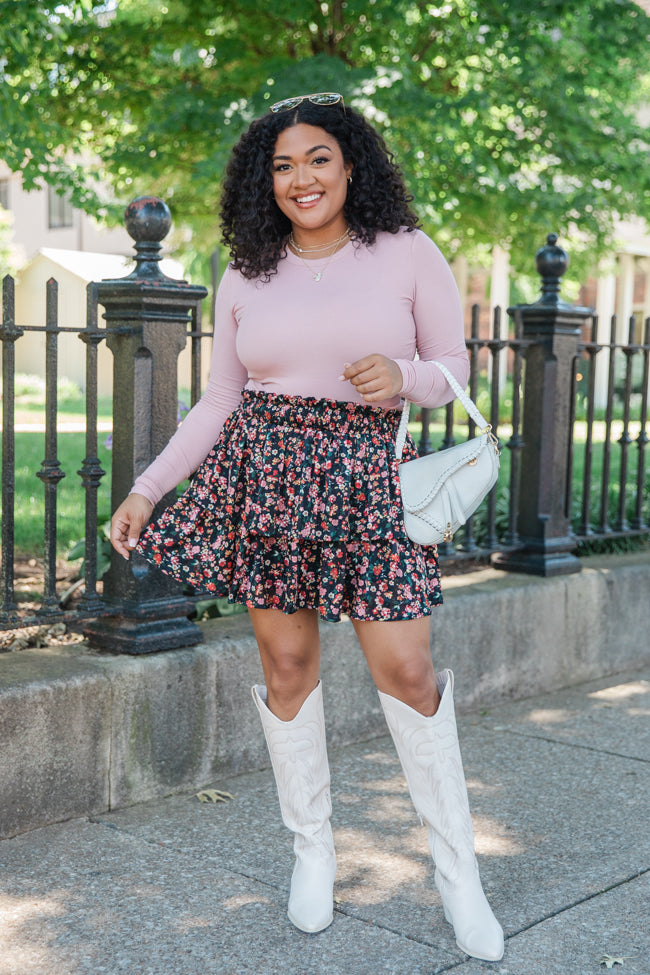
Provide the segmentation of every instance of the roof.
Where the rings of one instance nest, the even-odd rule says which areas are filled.
[[[58,248],[41,248],[32,261],[42,256],[80,278],[85,282],[98,281],[123,277],[130,273],[134,266],[134,259],[122,255],[81,251]],[[182,264],[178,261],[170,258],[163,258],[160,264],[161,271],[171,278],[178,279],[183,277],[184,271]]]

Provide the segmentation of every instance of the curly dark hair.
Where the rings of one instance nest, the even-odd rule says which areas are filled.
[[[365,244],[374,244],[378,230],[396,234],[403,226],[410,230],[420,225],[417,216],[410,206],[413,197],[407,193],[401,173],[382,137],[361,114],[340,102],[330,106],[315,105],[305,99],[296,109],[276,114],[270,112],[254,121],[233,148],[222,189],[220,215],[224,243],[229,247],[234,266],[247,278],[268,280],[277,270],[278,261],[285,255],[291,223],[274,200],[272,176],[272,159],[279,132],[301,123],[321,127],[337,140],[345,162],[353,164],[353,180],[348,189],[344,212],[353,240]]]

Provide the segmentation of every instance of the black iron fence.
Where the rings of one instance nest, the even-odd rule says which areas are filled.
[[[627,343],[616,343],[618,326],[616,315],[611,318],[609,342],[604,344],[597,341],[598,319],[594,316],[588,341],[581,342],[573,380],[571,427],[575,429],[578,415],[584,419],[584,463],[582,480],[573,496],[573,526],[577,540],[584,543],[607,539],[626,538],[647,534],[650,520],[650,468],[646,459],[648,406],[648,394],[650,383],[650,317],[643,322],[642,341],[634,340],[640,332],[635,316],[630,317]],[[596,420],[596,368],[598,358],[605,356],[607,363],[606,397],[602,419]],[[601,476],[594,476],[594,463],[597,449]],[[613,473],[614,463],[618,469],[617,477]],[[599,424],[602,429],[599,436],[596,428]],[[621,416],[615,418],[616,406]]]
[[[572,387],[566,426],[570,433],[565,500],[572,546],[578,553],[594,550],[603,542],[647,536],[650,532],[650,467],[647,457],[648,392],[650,385],[650,318],[643,321],[643,339],[635,342],[639,324],[635,316],[630,317],[628,342],[616,342],[617,316],[611,317],[609,342],[596,342],[599,323],[595,314],[586,322],[590,339],[577,343],[573,374],[566,378]],[[469,393],[474,400],[480,391],[479,380],[487,381],[488,405],[486,412],[494,429],[499,431],[504,463],[499,483],[487,498],[482,509],[459,532],[454,542],[440,546],[442,560],[477,560],[520,548],[518,525],[521,492],[530,486],[521,482],[521,451],[524,445],[521,420],[522,383],[528,339],[524,338],[521,319],[515,308],[511,334],[503,341],[500,336],[500,308],[495,309],[492,339],[478,338],[479,307],[474,305],[468,347],[471,364]],[[421,454],[454,445],[455,411],[452,404],[445,408],[444,433],[432,441],[430,430],[431,411],[423,411],[423,424],[419,447]],[[597,409],[596,371],[597,355],[606,360],[605,381],[600,390],[603,405]],[[504,387],[500,380],[499,356],[510,353],[507,381],[508,398],[504,400]],[[491,359],[487,368],[479,373],[478,352],[489,349]],[[467,437],[474,436],[474,423],[467,419]],[[551,470],[551,478],[557,477],[557,467]]]
[[[167,279],[159,269],[160,243],[170,228],[169,211],[157,198],[140,198],[128,207],[125,223],[136,244],[136,268],[128,277],[88,285],[86,326],[77,328],[59,323],[56,281],[47,283],[45,326],[27,326],[15,322],[14,283],[8,276],[3,282],[2,353],[2,571],[0,598],[0,630],[57,621],[83,629],[92,645],[113,652],[142,653],[197,643],[201,632],[189,619],[195,599],[136,555],[128,563],[112,552],[110,568],[100,584],[97,577],[98,490],[104,475],[98,456],[98,347],[104,340],[113,353],[113,418],[112,509],[125,497],[135,477],[166,444],[177,424],[177,358],[189,340],[191,347],[191,403],[200,397],[203,343],[212,333],[201,329],[201,308],[206,289]],[[579,546],[605,540],[630,538],[650,534],[650,472],[646,452],[650,358],[650,319],[645,323],[642,341],[635,341],[637,322],[630,320],[628,342],[617,344],[614,318],[608,342],[597,341],[598,323],[591,309],[567,305],[558,295],[568,258],[552,234],[535,258],[543,281],[540,301],[508,309],[508,322],[496,308],[489,338],[480,334],[478,307],[473,308],[467,343],[471,366],[469,392],[500,436],[503,466],[498,484],[453,541],[440,546],[442,562],[484,560],[504,570],[550,575],[580,571]],[[35,476],[42,480],[45,498],[42,601],[36,611],[25,610],[16,600],[14,577],[15,428],[15,346],[27,332],[44,332],[46,385],[44,459]],[[74,332],[86,346],[86,454],[77,473],[85,503],[84,593],[73,611],[62,607],[56,579],[58,485],[65,475],[57,455],[57,362],[59,335]],[[418,410],[420,452],[442,449],[474,433],[474,423],[451,404],[440,411]],[[597,384],[597,362],[607,361],[605,388]],[[156,508],[157,513],[173,499],[168,494]],[[98,323],[98,306],[103,306],[105,325]]]
[[[51,278],[46,285],[46,324],[42,326],[17,326],[15,319],[15,292],[13,279],[7,275],[3,281],[1,338],[2,348],[2,553],[0,628],[27,626],[52,620],[65,621],[72,615],[62,611],[56,585],[57,523],[57,489],[60,481],[65,475],[57,456],[58,410],[58,338],[63,333],[74,333],[86,344],[86,455],[78,472],[85,494],[85,516],[86,538],[84,595],[72,618],[79,619],[102,612],[105,606],[97,591],[97,490],[104,474],[97,455],[97,348],[107,334],[97,326],[97,284],[91,283],[87,290],[87,323],[85,329],[60,325],[58,315],[58,283]],[[35,474],[44,484],[43,600],[36,614],[20,612],[16,603],[14,584],[15,473],[16,469],[15,436],[15,346],[22,336],[29,332],[45,334],[45,422],[44,457],[40,469]]]

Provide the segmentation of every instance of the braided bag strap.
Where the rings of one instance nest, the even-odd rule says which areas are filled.
[[[480,430],[487,429],[489,425],[474,403],[462,388],[446,366],[435,360],[431,360],[432,364],[438,367],[443,374],[461,404]],[[410,409],[410,400],[405,401],[395,442],[395,455],[398,461],[401,461],[403,450],[406,440]]]

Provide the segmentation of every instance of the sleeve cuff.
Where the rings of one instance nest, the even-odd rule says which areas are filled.
[[[145,477],[141,475],[139,478],[137,478],[129,493],[132,494],[138,494],[146,498],[154,507],[160,500],[163,494],[147,481]]]
[[[406,397],[412,392],[416,384],[416,371],[412,361],[405,359],[396,359],[395,361],[402,375],[402,386],[400,390],[400,395]]]

